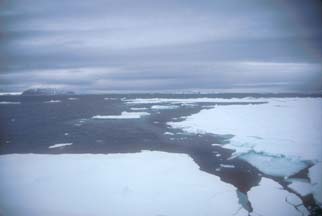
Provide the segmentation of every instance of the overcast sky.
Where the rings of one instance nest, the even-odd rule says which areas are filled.
[[[45,86],[66,88],[81,92],[101,92],[113,90],[152,91],[164,90],[213,89],[240,91],[316,91],[322,89],[322,3],[318,0],[197,0],[164,0],[160,1],[142,0],[93,0],[89,1],[69,0],[0,0],[0,91],[21,91],[27,88]]]

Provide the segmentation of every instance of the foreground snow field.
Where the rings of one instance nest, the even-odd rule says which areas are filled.
[[[0,196],[0,209],[4,215],[38,216],[63,215],[111,215],[115,216],[138,215],[211,215],[215,213],[219,215],[233,215],[240,208],[236,194],[236,189],[231,185],[221,182],[218,177],[199,171],[198,167],[188,156],[181,154],[173,154],[157,152],[145,152],[133,154],[114,154],[110,155],[92,154],[84,154],[78,155],[74,154],[54,155],[16,154],[0,156],[0,171],[1,175]]]
[[[236,189],[232,186],[223,182],[217,177],[200,171],[197,165],[187,155],[145,151],[141,153],[104,155],[100,154],[73,154],[51,155],[23,154],[0,155],[0,171],[1,175],[0,196],[0,210],[3,215],[25,216],[88,215],[111,215],[115,216],[138,215],[205,215],[247,215],[246,210],[242,208],[238,199]],[[253,204],[254,210],[253,214],[269,212],[274,207],[274,215],[302,215],[294,207],[285,201],[286,196],[295,201],[297,196],[278,189],[278,184],[264,179],[262,184],[250,191],[249,198]],[[271,205],[266,205],[262,197],[271,194],[275,198],[268,201]]]
[[[188,117],[184,121],[168,123],[173,127],[180,128],[191,133],[212,133],[220,135],[225,135],[229,134],[234,136],[225,147],[236,150],[236,155],[245,160],[263,172],[270,175],[276,176],[287,177],[296,173],[312,164],[319,166],[322,155],[322,98],[277,98],[265,100],[269,103],[259,104],[217,106],[213,109],[203,110],[198,113]],[[316,184],[321,184],[322,176],[320,176],[320,181],[315,181]],[[317,202],[321,203],[320,197],[316,196]],[[314,172],[319,169],[310,169],[310,172]],[[320,190],[322,186],[313,186]],[[310,174],[313,176],[319,175],[317,174]]]

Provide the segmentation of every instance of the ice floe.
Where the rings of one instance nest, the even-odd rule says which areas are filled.
[[[62,148],[63,147],[72,145],[72,143],[62,143],[60,144],[55,144],[48,147],[49,149],[58,148]]]
[[[313,187],[313,195],[315,200],[320,207],[322,207],[322,163],[320,162],[316,164],[309,169],[309,176],[311,183]]]
[[[252,105],[239,105],[217,106],[213,109],[203,110],[198,113],[188,117],[184,121],[168,123],[173,127],[180,128],[193,133],[212,133],[222,135],[230,134],[234,136],[226,147],[233,149],[240,153],[252,151],[260,153],[266,153],[272,155],[283,155],[289,157],[293,157],[305,160],[313,160],[321,158],[322,154],[322,135],[321,131],[322,125],[322,98],[285,98],[283,99],[269,99],[269,103]]]
[[[268,174],[272,176],[282,176],[287,177],[293,175],[297,173],[301,170],[309,166],[309,162],[286,157],[284,156],[274,155],[270,155],[263,153],[257,153],[253,151],[244,154],[242,154],[238,157],[248,162],[254,166],[259,170],[264,173]]]
[[[175,105],[154,105],[150,108],[153,109],[157,109],[161,110],[174,109],[179,108],[179,106]]]
[[[284,216],[289,215],[296,216],[309,215],[309,213],[303,205],[301,200],[295,195],[285,190],[277,183],[272,180],[265,178],[263,178],[258,186],[252,188],[248,193],[248,198],[251,203],[253,210],[253,215],[259,215],[268,216],[272,215],[277,216]]]
[[[107,119],[136,119],[140,118],[144,116],[150,115],[149,113],[145,112],[127,112],[125,111],[120,114],[122,115],[96,115],[91,118],[96,119],[104,119],[102,120]]]
[[[149,108],[143,107],[132,107],[131,110],[136,111],[141,111],[146,110]]]
[[[0,96],[13,96],[20,95],[23,93],[21,92],[0,92]]]
[[[235,155],[251,164],[267,175],[287,177],[292,175],[309,166],[313,163],[319,163],[309,170],[316,170],[311,172],[312,177],[313,192],[315,199],[321,204],[321,194],[322,171],[317,172],[318,168],[313,168],[319,166],[321,171],[322,145],[322,98],[273,98],[267,99],[268,103],[261,104],[217,106],[213,109],[203,110],[198,113],[188,117],[184,121],[168,123],[173,127],[179,128],[191,133],[211,133],[221,135],[233,135],[229,144],[223,145],[236,151]],[[315,172],[319,174],[312,174]]]
[[[312,193],[313,192],[312,189],[312,185],[310,184],[309,183],[296,181],[296,182],[291,183],[289,186],[289,188],[290,188],[297,192],[302,196],[305,196]]]
[[[8,105],[21,104],[21,102],[11,101],[0,101],[0,105]]]
[[[159,215],[176,216],[181,215],[190,216],[201,215],[206,216],[221,215],[226,216],[235,214],[241,208],[236,194],[236,190],[233,186],[223,182],[217,177],[201,171],[191,158],[184,154],[174,154],[159,152],[146,152],[131,154],[68,154],[54,155],[18,154],[4,155],[0,156],[0,171],[1,175],[0,194],[0,209],[4,215],[26,216],[87,215],[103,216],[108,215],[118,216],[147,215]],[[275,200],[268,200],[266,204]]]

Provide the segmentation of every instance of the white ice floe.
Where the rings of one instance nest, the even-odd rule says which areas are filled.
[[[8,105],[21,104],[21,102],[7,101],[0,101],[0,105]]]
[[[303,205],[301,200],[295,195],[286,191],[277,183],[272,180],[265,178],[263,178],[258,186],[252,188],[248,193],[248,198],[252,205],[253,209],[253,215],[259,215],[268,216],[272,215],[277,216],[285,216],[289,215],[296,216],[309,215],[309,213]]]
[[[60,144],[55,144],[48,147],[49,149],[58,148],[62,148],[63,147],[72,145],[72,143],[62,143]]]
[[[189,156],[182,154],[174,154],[159,152],[144,152],[132,154],[69,154],[53,155],[19,154],[4,155],[0,156],[0,171],[1,175],[0,194],[0,207],[2,215],[29,216],[54,216],[87,215],[104,216],[108,215],[119,216],[148,215],[159,215],[176,216],[180,215],[191,216],[199,215],[208,216],[219,215],[226,216],[235,214],[240,207],[236,193],[236,188],[229,184],[222,182],[219,177],[202,172]]]
[[[311,183],[313,187],[313,195],[315,200],[320,207],[322,207],[322,163],[320,162],[319,162],[309,169],[309,176]]]
[[[60,103],[62,101],[60,100],[50,100],[48,101],[43,102],[45,103]]]
[[[264,102],[268,101],[264,98],[257,98],[248,97],[244,98],[233,98],[229,99],[225,98],[143,98],[129,99],[125,101],[129,104],[162,104],[160,103],[185,104],[202,103],[229,103],[250,102]]]
[[[141,107],[132,107],[131,110],[136,111],[141,111],[146,110],[149,108]]]
[[[70,98],[67,99],[69,100],[79,100],[79,98],[70,97]]]
[[[225,147],[234,149],[239,153],[253,151],[259,153],[266,153],[270,155],[281,155],[303,159],[312,160],[321,158],[322,154],[322,135],[321,131],[322,125],[322,98],[285,98],[283,99],[269,99],[269,103],[253,105],[239,105],[217,106],[213,109],[203,110],[198,113],[188,117],[183,122],[175,122],[169,123],[171,126],[184,129],[186,131],[196,133],[211,133],[223,135],[230,134],[235,135]]]
[[[270,155],[263,153],[257,153],[253,151],[244,154],[242,154],[238,157],[248,162],[254,166],[259,170],[264,173],[274,176],[283,176],[287,177],[293,175],[297,173],[308,166],[307,162],[292,158],[289,158],[284,156],[274,155]]]
[[[188,117],[184,121],[168,123],[173,127],[179,128],[192,133],[210,133],[222,135],[232,134],[233,136],[225,147],[236,150],[235,155],[248,162],[263,172],[270,175],[277,176],[290,176],[307,167],[311,163],[318,163],[321,167],[322,149],[322,98],[276,98],[274,99],[267,99],[269,103],[252,105],[239,105],[217,106],[213,109],[203,110],[198,113]],[[321,203],[321,189],[322,175],[320,170],[320,174],[316,174],[313,181],[316,185],[313,191],[316,200]]]
[[[308,183],[304,182],[296,181],[292,183],[289,185],[289,189],[290,188],[297,192],[302,196],[305,196],[312,193],[313,192],[312,187],[312,185]]]
[[[175,134],[171,132],[170,132],[165,132],[164,135],[170,135],[171,136]]]
[[[20,95],[23,93],[21,92],[0,92],[0,96],[13,96]]]
[[[152,108],[151,109],[166,110],[171,109],[175,109],[180,107],[176,105],[154,105],[150,107]]]
[[[149,113],[145,112],[127,112],[125,111],[120,114],[122,115],[96,115],[91,118],[96,119],[104,119],[102,120],[107,119],[136,119],[140,118],[144,116],[150,115]]]

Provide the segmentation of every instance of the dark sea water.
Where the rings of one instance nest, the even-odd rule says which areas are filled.
[[[20,102],[20,104],[0,104],[0,154],[23,153],[57,154],[70,153],[102,153],[106,154],[139,152],[143,150],[151,150],[187,154],[197,163],[201,170],[220,177],[222,181],[226,182],[235,186],[239,192],[246,194],[250,189],[258,184],[263,176],[276,180],[287,190],[287,182],[283,179],[265,175],[247,163],[237,158],[229,159],[234,151],[222,148],[220,145],[216,146],[210,145],[215,143],[220,144],[226,143],[228,137],[222,137],[211,134],[189,134],[177,129],[170,128],[167,123],[173,121],[180,121],[180,118],[196,113],[210,105],[215,105],[215,103],[197,103],[193,106],[181,106],[177,109],[161,110],[148,109],[150,115],[135,119],[108,120],[92,119],[94,115],[120,115],[122,111],[143,112],[147,111],[133,111],[130,107],[141,107],[150,108],[153,104],[127,104],[125,99],[142,98],[184,98],[217,97],[226,98],[251,96],[256,97],[287,97],[295,95],[241,95],[227,94],[203,95],[143,94],[136,95],[132,94],[127,95],[114,94],[110,95],[85,95],[45,97],[41,96],[0,96],[0,101]],[[315,204],[312,196],[301,198],[305,206],[312,209],[312,214],[322,213]],[[49,146],[60,143],[73,143],[72,145],[59,148],[49,148]],[[251,204],[243,201],[245,209],[252,209]],[[233,165],[233,167],[222,168],[219,164]],[[306,176],[307,169],[296,175]],[[46,103],[51,100],[58,100],[61,102]],[[165,135],[166,132],[174,133],[174,135]],[[221,156],[215,157],[218,152]],[[78,100],[70,100],[71,97]]]

